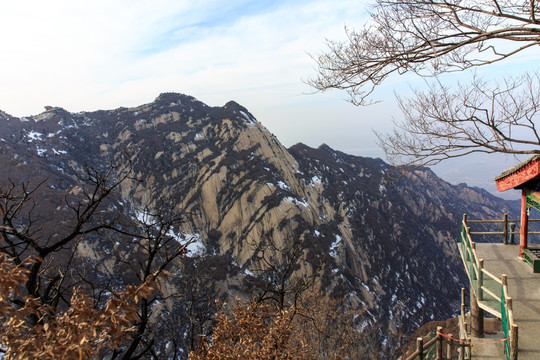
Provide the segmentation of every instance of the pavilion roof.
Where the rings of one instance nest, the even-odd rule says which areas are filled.
[[[540,178],[540,155],[534,155],[523,161],[518,164],[503,171],[500,175],[495,178],[498,190],[502,192],[512,188],[519,188],[529,181],[536,178]]]

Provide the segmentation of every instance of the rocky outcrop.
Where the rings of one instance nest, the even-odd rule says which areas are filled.
[[[226,256],[241,274],[223,278],[221,284],[223,290],[237,291],[242,285],[241,277],[250,277],[259,264],[254,256],[257,244],[264,240],[281,249],[292,243],[300,243],[304,248],[305,263],[294,271],[308,274],[316,268],[323,269],[321,287],[335,296],[345,296],[364,307],[372,320],[404,325],[403,331],[407,332],[426,320],[447,318],[457,309],[458,289],[466,282],[455,244],[462,214],[466,212],[477,218],[498,217],[510,211],[505,202],[481,190],[461,185],[453,186],[436,177],[429,169],[423,168],[396,178],[396,169],[378,159],[356,157],[336,151],[325,145],[314,149],[299,143],[287,150],[247,109],[232,101],[221,107],[210,107],[190,96],[168,93],[160,95],[154,102],[139,107],[73,114],[56,107],[34,117],[16,118],[0,112],[0,159],[4,165],[3,180],[9,176],[16,182],[49,175],[50,200],[62,192],[75,191],[76,180],[72,171],[87,166],[104,170],[115,160],[127,158],[131,161],[134,176],[123,183],[116,199],[118,209],[135,214],[136,208],[166,204],[179,214],[192,214],[180,230],[187,234],[197,234],[203,239],[206,251],[214,256]],[[86,244],[78,251],[91,259],[94,255],[90,244]]]

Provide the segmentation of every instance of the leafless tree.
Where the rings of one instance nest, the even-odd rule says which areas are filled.
[[[355,105],[367,105],[374,101],[371,96],[375,88],[391,75],[411,72],[423,77],[433,77],[439,74],[464,70],[496,63],[540,44],[540,2],[534,0],[377,0],[372,10],[370,20],[359,30],[346,29],[348,40],[344,42],[328,41],[328,51],[315,57],[319,75],[307,82],[316,90],[338,89],[346,91]],[[501,84],[484,84],[477,79],[471,84],[453,90],[437,83],[425,92],[415,92],[416,99],[399,101],[407,119],[398,125],[394,134],[379,136],[381,143],[391,158],[404,157],[405,163],[434,164],[446,158],[466,155],[475,151],[517,153],[537,153],[540,143],[533,125],[538,101],[538,73],[524,75],[525,85],[507,80]],[[532,130],[529,134],[516,136],[514,132],[518,128]],[[511,104],[511,113],[506,114],[503,105]],[[434,147],[434,157],[429,156],[429,147]],[[418,114],[418,123],[412,122]],[[451,152],[448,157],[442,152]]]
[[[428,86],[427,90],[415,90],[411,98],[398,98],[404,118],[399,122],[394,122],[394,130],[389,133],[377,133],[380,144],[390,161],[395,163],[404,162],[408,164],[435,164],[446,159],[459,157],[475,153],[502,153],[519,155],[524,154],[540,154],[540,138],[536,124],[540,102],[540,78],[538,73],[522,75],[517,78],[507,78],[498,83],[488,83],[476,77],[468,84],[459,84],[451,86],[436,82]]]
[[[293,241],[287,240],[282,244],[278,244],[277,241],[271,238],[266,238],[256,243],[248,243],[254,250],[254,267],[251,269],[255,276],[251,283],[257,288],[256,293],[255,301],[259,302],[272,301],[282,310],[296,305],[306,291],[315,287],[320,276],[323,271],[322,265],[315,264],[312,269],[306,258],[305,245],[302,241]],[[311,273],[302,273],[301,268],[304,267],[304,271],[311,270]]]
[[[24,307],[26,296],[37,299],[54,314],[61,314],[72,307],[73,294],[80,290],[89,295],[85,303],[92,302],[96,309],[103,309],[109,300],[131,288],[143,288],[158,276],[165,275],[172,269],[179,270],[182,264],[177,260],[185,255],[191,239],[180,238],[180,225],[184,220],[184,214],[178,215],[170,204],[156,201],[133,214],[133,209],[119,208],[119,186],[127,179],[133,176],[130,162],[123,159],[117,164],[112,164],[103,171],[89,167],[79,172],[74,181],[77,185],[67,187],[64,201],[57,199],[64,191],[48,193],[51,185],[47,180],[34,184],[27,182],[19,184],[9,181],[0,186],[0,252],[8,255],[15,265],[25,270],[24,290],[12,299],[15,306]],[[162,318],[167,304],[173,303],[173,298],[179,296],[170,281],[162,280],[163,287],[151,291],[136,301],[135,317],[130,318],[130,332],[124,335],[122,343],[109,353],[111,358],[131,359],[144,357],[157,358],[158,349],[165,344],[167,339],[156,339],[157,329],[166,325]],[[32,314],[28,319],[30,328],[40,324],[43,320]],[[56,215],[49,216],[56,210]]]
[[[125,342],[126,334],[133,331],[132,322],[137,320],[137,303],[151,295],[160,283],[160,276],[152,277],[147,283],[137,287],[131,286],[109,298],[107,305],[100,309],[94,309],[94,299],[81,289],[75,289],[70,300],[70,307],[58,312],[37,298],[30,296],[25,297],[23,306],[16,305],[12,300],[20,296],[20,290],[27,281],[29,272],[22,264],[16,265],[12,258],[4,252],[0,250],[0,344],[1,342],[0,355],[5,360],[38,358],[48,360],[59,359],[81,359],[96,358],[100,351],[107,349],[113,350]],[[29,319],[39,318],[38,324]],[[24,263],[29,263],[37,260],[29,260]]]
[[[7,185],[0,187],[0,212],[2,224],[1,233],[0,250],[7,253],[17,265],[28,267],[29,275],[25,285],[27,294],[45,301],[48,305],[57,306],[60,297],[67,298],[63,292],[67,278],[67,269],[71,263],[72,249],[87,235],[106,229],[116,229],[119,217],[109,214],[106,208],[106,199],[126,179],[131,176],[131,164],[112,165],[105,173],[89,167],[84,172],[77,175],[80,185],[77,189],[78,196],[66,196],[64,206],[71,215],[63,221],[62,226],[47,228],[43,225],[47,216],[42,212],[51,210],[37,203],[36,197],[39,191],[47,191],[43,188],[44,180],[36,185],[25,182],[18,184],[10,181]],[[61,264],[56,263],[54,271],[50,271],[54,259],[64,258]],[[102,218],[101,221],[94,221],[101,215],[109,215],[107,219]],[[25,263],[26,258],[34,257],[37,261]],[[65,262],[65,251],[70,254]]]
[[[135,285],[145,284],[155,273],[168,273],[177,259],[187,253],[187,247],[194,239],[179,239],[175,232],[184,221],[184,216],[177,215],[167,203],[162,203],[153,206],[145,205],[138,212],[137,221],[133,220],[133,229],[128,233],[132,236],[119,240],[118,236],[114,240],[117,245],[114,252],[118,265],[117,269],[121,271],[123,277],[127,277],[129,282],[133,281]],[[118,348],[112,355],[111,359],[138,359],[144,356],[151,358],[158,358],[156,348],[160,346],[163,339],[156,339],[157,329],[166,323],[166,319],[162,319],[162,315],[166,314],[167,300],[177,296],[176,291],[172,285],[165,288],[151,296],[143,299],[138,303],[139,313],[139,319],[134,324],[135,331],[130,334],[131,338],[126,346]]]

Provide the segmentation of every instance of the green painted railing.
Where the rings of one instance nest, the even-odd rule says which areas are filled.
[[[470,229],[467,225],[467,219],[465,214],[464,216],[461,229],[459,249],[472,289],[480,307],[485,310],[501,319],[504,334],[505,338],[511,341],[505,341],[505,352],[507,360],[517,358],[517,326],[513,321],[512,301],[508,294],[506,275],[502,275],[501,280],[483,268],[483,260],[478,258],[475,247],[475,243],[471,239],[471,233]],[[475,220],[476,223],[484,221]],[[491,220],[486,222],[499,222]]]
[[[478,262],[476,258],[475,252],[473,250],[473,244],[470,240],[470,234],[468,234],[468,229],[463,223],[462,227],[461,232],[460,252],[470,281],[471,287],[477,297],[476,291],[478,287]]]
[[[512,300],[508,293],[507,279],[506,275],[502,275],[502,281],[503,285],[501,291],[500,304],[501,302],[501,321],[504,334],[505,338],[511,340],[505,342],[505,349],[506,359],[509,360],[517,359],[518,346],[517,341],[517,326],[514,322],[513,312],[512,307]]]
[[[508,309],[505,305],[505,298],[504,291],[502,291],[501,294],[501,320],[504,337],[507,338],[510,336],[510,324],[509,313]],[[505,348],[506,360],[510,360],[510,342],[506,340],[505,344]]]

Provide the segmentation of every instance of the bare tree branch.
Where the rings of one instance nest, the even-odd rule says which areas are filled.
[[[447,159],[478,153],[540,154],[540,143],[535,122],[540,98],[538,73],[526,74],[516,79],[508,78],[498,84],[489,84],[477,78],[470,84],[449,88],[438,81],[437,75],[493,64],[540,44],[540,23],[535,15],[540,9],[540,1],[495,0],[376,0],[370,20],[357,30],[346,29],[347,41],[339,42],[327,40],[327,52],[314,57],[318,67],[318,75],[306,82],[319,91],[337,89],[346,91],[354,105],[366,105],[374,102],[371,96],[375,88],[393,74],[413,73],[420,76],[437,79],[425,91],[415,90],[411,99],[398,98],[405,120],[397,123],[390,134],[377,134],[380,144],[391,162],[416,166],[434,164]]]
[[[377,133],[379,144],[387,154],[391,162],[398,162],[416,165],[432,165],[444,160],[476,153],[540,154],[540,135],[534,121],[538,115],[540,99],[540,78],[538,72],[517,78],[507,78],[498,83],[489,83],[475,76],[470,84],[451,87],[438,82],[429,86],[425,91],[413,90],[414,96],[408,99],[398,98],[404,117],[402,121],[394,123],[394,131],[388,134]]]
[[[499,2],[479,0],[472,1],[414,0],[378,0],[373,10],[371,20],[358,30],[345,29],[348,37],[347,42],[327,41],[328,51],[315,57],[318,67],[318,76],[307,81],[315,89],[321,91],[333,88],[347,91],[353,103],[359,105],[370,104],[372,90],[393,73],[413,72],[421,76],[432,76],[442,72],[460,71],[468,68],[492,64],[540,43],[540,25],[536,19],[535,12],[539,9],[538,1],[531,1],[529,6],[524,6],[521,1],[505,1],[502,6]]]

